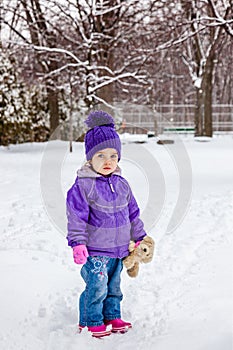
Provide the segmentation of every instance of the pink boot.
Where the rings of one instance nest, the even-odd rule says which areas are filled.
[[[100,337],[109,336],[111,333],[111,329],[107,329],[107,327],[105,324],[98,326],[89,326],[87,330],[91,332],[93,337],[100,338]]]
[[[118,318],[119,319],[110,320],[106,320],[105,323],[106,326],[111,325],[112,327],[111,331],[114,333],[123,333],[127,332],[131,327],[132,329],[132,324],[130,322],[126,322]]]
[[[93,337],[99,338],[103,337],[108,336],[111,334],[111,328],[107,329],[107,327],[104,323],[103,325],[97,326],[88,326],[88,331],[91,332]],[[79,326],[79,333],[83,332],[81,331],[86,327],[80,326]]]

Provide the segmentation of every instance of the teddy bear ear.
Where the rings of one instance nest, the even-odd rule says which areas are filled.
[[[151,244],[152,245],[154,245],[154,241],[152,237],[148,236],[145,236],[144,239],[144,241]]]

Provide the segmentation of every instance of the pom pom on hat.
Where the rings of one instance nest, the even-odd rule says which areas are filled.
[[[119,161],[121,157],[121,142],[119,136],[116,131],[114,127],[114,120],[112,116],[105,112],[100,110],[97,110],[90,113],[85,122],[89,129],[85,136],[85,151],[87,160],[91,160],[95,153],[106,148],[113,148],[117,150],[118,156]]]
[[[112,127],[114,127],[114,120],[112,116],[107,113],[103,111],[99,110],[100,111],[94,111],[90,113],[85,122],[87,126],[91,129],[95,127],[95,126],[108,125]]]

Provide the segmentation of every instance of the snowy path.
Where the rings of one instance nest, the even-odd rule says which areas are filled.
[[[77,295],[82,291],[83,285],[79,273],[80,267],[73,264],[71,253],[62,234],[57,231],[50,222],[43,207],[40,191],[40,167],[44,145],[29,145],[13,146],[8,150],[0,147],[0,238],[0,273],[1,278],[0,301],[1,314],[0,343],[1,349],[18,350],[43,350],[112,349],[123,350],[144,348],[162,350],[232,350],[233,292],[232,260],[233,204],[233,167],[232,160],[233,138],[216,138],[208,144],[203,145],[188,139],[184,141],[191,160],[193,171],[193,195],[189,210],[182,224],[171,234],[165,234],[169,214],[173,206],[172,184],[174,179],[167,173],[165,179],[170,192],[167,195],[162,214],[153,232],[157,245],[156,255],[152,263],[141,267],[139,279],[130,279],[124,271],[122,278],[122,287],[124,294],[123,317],[133,322],[133,329],[125,335],[115,335],[101,341],[91,338],[88,334],[75,335],[77,317],[76,312]],[[74,172],[77,167],[76,156],[82,154],[80,145],[76,145],[76,153],[67,157],[63,172],[63,184],[66,189],[74,179]],[[163,149],[151,140],[146,146],[163,161]],[[143,195],[136,183],[132,183],[135,187],[139,199],[143,207]]]

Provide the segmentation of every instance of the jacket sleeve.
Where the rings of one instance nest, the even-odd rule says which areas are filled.
[[[141,219],[140,218],[140,210],[137,203],[135,198],[130,187],[129,186],[130,191],[129,196],[129,202],[128,206],[129,210],[129,217],[131,225],[131,239],[136,242],[137,241],[141,241],[146,235],[146,233],[144,229],[144,225]]]
[[[80,244],[87,244],[88,238],[87,226],[89,214],[89,207],[85,192],[79,185],[77,179],[75,183],[67,193],[66,208],[67,218],[68,222],[67,227],[68,231],[67,238],[69,246],[73,247]]]

